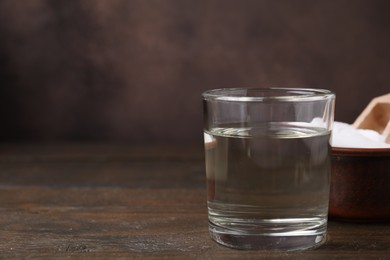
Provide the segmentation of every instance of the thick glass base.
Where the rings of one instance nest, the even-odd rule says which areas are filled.
[[[213,240],[220,244],[231,248],[240,249],[268,250],[275,251],[288,251],[303,250],[317,247],[324,243],[326,239],[326,226],[323,230],[323,233],[317,232],[314,234],[304,234],[305,232],[280,233],[270,234],[249,234],[251,233],[242,234],[236,233],[226,229],[217,226],[210,222],[209,227],[210,234]]]

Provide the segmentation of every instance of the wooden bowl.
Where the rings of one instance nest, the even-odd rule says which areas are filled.
[[[390,149],[371,149],[349,148],[332,148],[332,160],[331,183],[330,193],[329,216],[331,218],[352,221],[372,222],[375,221],[390,221]]]

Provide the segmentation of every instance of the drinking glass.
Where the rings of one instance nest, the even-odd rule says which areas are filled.
[[[210,90],[203,93],[205,157],[207,181],[207,194],[209,229],[212,239],[225,246],[241,249],[289,250],[307,249],[318,246],[324,242],[326,237],[330,181],[330,140],[333,121],[335,96],[331,91],[319,89],[295,88],[277,88],[259,89],[231,88]]]

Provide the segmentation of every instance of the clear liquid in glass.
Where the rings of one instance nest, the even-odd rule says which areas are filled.
[[[325,129],[290,123],[269,123],[260,125],[249,125],[233,124],[211,129],[205,131],[206,168],[208,192],[209,227],[212,238],[218,242],[229,247],[244,249],[292,250],[304,249],[317,246],[324,242],[326,233],[330,175],[330,165],[329,144],[330,132]]]

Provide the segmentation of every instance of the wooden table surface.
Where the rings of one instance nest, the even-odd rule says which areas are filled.
[[[390,223],[363,224],[329,221],[327,243],[317,249],[293,253],[260,251],[243,251],[226,248],[215,243],[209,238],[206,205],[205,177],[202,146],[191,145],[169,146],[140,146],[105,144],[63,144],[55,145],[29,144],[0,144],[0,259],[87,259],[130,259],[134,258],[157,259],[258,259],[282,258],[307,259],[315,258],[322,259],[390,259]]]

